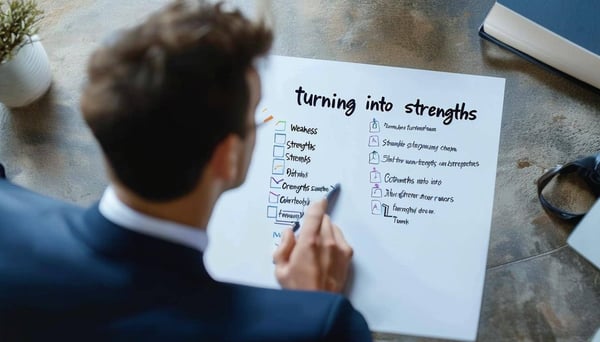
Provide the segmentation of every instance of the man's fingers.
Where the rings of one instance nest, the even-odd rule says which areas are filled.
[[[327,201],[325,199],[312,203],[308,208],[305,213],[302,227],[300,233],[299,240],[308,239],[309,240],[313,240],[320,234],[321,225],[327,206]]]
[[[332,227],[332,223],[329,215],[325,214],[322,220],[320,232],[321,238],[322,243],[326,245],[331,244],[335,244],[336,241],[334,235]]]
[[[349,257],[353,256],[353,251],[352,247],[348,244],[340,228],[336,224],[332,224],[332,232],[335,240],[337,244],[344,253]]]
[[[287,229],[283,234],[281,239],[280,244],[274,253],[273,260],[275,264],[282,263],[287,263],[290,257],[290,255],[294,248],[295,244],[295,237],[291,229]]]
[[[322,247],[319,254],[321,259],[320,262],[325,272],[328,272],[330,267],[333,266],[332,261],[337,248],[335,239],[333,235],[332,228],[332,223],[329,216],[325,214],[322,221],[320,233],[320,243]]]

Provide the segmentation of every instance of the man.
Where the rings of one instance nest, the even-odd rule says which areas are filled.
[[[222,193],[243,183],[254,146],[255,133],[254,112],[260,98],[260,80],[252,62],[269,51],[272,35],[264,26],[247,21],[239,12],[225,12],[218,6],[192,5],[179,1],[156,13],[141,25],[125,31],[94,53],[88,67],[89,80],[81,101],[83,115],[105,154],[111,182],[98,205],[84,209],[36,194],[0,179],[0,340],[145,340],[204,340],[257,341],[370,340],[370,334],[364,318],[339,294],[345,285],[352,252],[339,229],[325,213],[325,200],[308,208],[298,240],[288,230],[274,256],[276,276],[284,290],[263,289],[215,282],[205,271],[201,257],[207,243],[205,228],[216,201]]]

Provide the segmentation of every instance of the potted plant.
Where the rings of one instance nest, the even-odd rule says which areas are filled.
[[[42,17],[43,13],[38,7],[34,0],[9,0],[0,2],[0,102],[9,107],[19,107],[27,105],[44,95],[50,86],[52,77],[49,61],[43,46],[36,34],[38,30],[37,26]]]

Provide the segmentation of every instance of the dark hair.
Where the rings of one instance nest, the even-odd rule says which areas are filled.
[[[246,75],[254,59],[267,53],[272,43],[272,32],[261,23],[254,23],[245,18],[239,11],[229,12],[222,10],[221,5],[189,4],[183,1],[176,1],[153,15],[140,25],[120,33],[111,43],[101,47],[94,52],[88,66],[88,83],[83,92],[81,107],[85,119],[101,146],[115,175],[121,183],[138,195],[148,200],[165,201],[185,195],[193,189],[218,143],[232,132],[244,138],[248,129],[247,120],[249,93]]]

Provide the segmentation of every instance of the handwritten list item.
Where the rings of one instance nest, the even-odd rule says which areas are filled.
[[[269,114],[275,118],[258,129],[254,155],[245,185],[222,196],[209,225],[210,244],[204,258],[210,273],[219,280],[278,288],[273,274],[272,253],[279,243],[283,231],[302,219],[307,206],[313,201],[323,198],[335,183],[341,183],[342,189],[332,216],[354,249],[354,278],[347,294],[353,303],[364,315],[374,331],[465,340],[474,340],[477,332],[490,228],[504,88],[504,80],[497,78],[287,57],[273,56],[262,70],[263,98],[257,112],[257,122]]]

